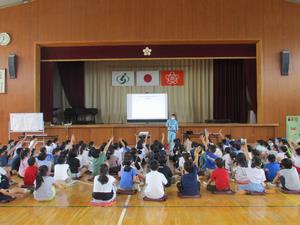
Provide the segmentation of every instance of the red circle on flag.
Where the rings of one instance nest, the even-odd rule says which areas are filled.
[[[149,74],[145,74],[144,77],[144,81],[148,83],[152,81],[152,76]]]

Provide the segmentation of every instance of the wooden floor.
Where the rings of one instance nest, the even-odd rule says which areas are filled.
[[[202,198],[196,199],[179,199],[176,195],[175,185],[167,190],[168,200],[162,203],[150,202],[144,202],[139,194],[132,196],[123,195],[117,197],[117,200],[112,207],[93,207],[89,205],[91,199],[92,183],[79,182],[70,187],[62,189],[58,189],[56,199],[50,202],[37,202],[30,196],[16,200],[10,203],[0,205],[0,225],[11,224],[73,224],[125,224],[129,225],[142,224],[149,224],[153,225],[160,224],[215,224],[226,224],[230,225],[237,224],[273,224],[300,224],[300,195],[289,195],[281,193],[269,194],[262,196],[220,195],[213,195],[202,189]]]

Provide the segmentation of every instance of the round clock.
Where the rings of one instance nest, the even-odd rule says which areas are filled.
[[[6,46],[10,43],[11,39],[9,34],[5,32],[1,33],[0,34],[0,45],[2,46]]]

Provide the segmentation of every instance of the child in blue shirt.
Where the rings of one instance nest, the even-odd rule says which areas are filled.
[[[177,183],[177,187],[180,194],[184,196],[188,196],[199,195],[200,193],[200,183],[198,180],[198,166],[197,168],[198,162],[200,149],[199,146],[196,150],[195,148],[195,158],[194,162],[190,160],[186,161],[184,164],[184,169],[185,173],[186,174],[182,175],[180,182]]]
[[[280,170],[280,166],[279,163],[276,162],[276,156],[274,154],[270,154],[270,156],[269,154],[267,158],[269,162],[269,163],[266,164],[264,169],[265,171],[266,176],[266,180],[269,182],[272,182],[276,176],[279,170]]]
[[[131,161],[129,160],[124,160],[123,163],[124,168],[121,169],[120,174],[120,189],[123,190],[134,190],[134,182],[138,183],[139,181],[138,175],[136,171],[132,166],[131,168]]]

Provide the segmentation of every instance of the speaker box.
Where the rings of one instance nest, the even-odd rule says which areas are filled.
[[[8,68],[9,78],[12,79],[16,79],[17,77],[17,56],[14,54],[10,54],[8,58]]]
[[[282,50],[280,55],[281,61],[281,75],[286,76],[288,75],[289,71],[290,55],[290,54],[289,50]]]

